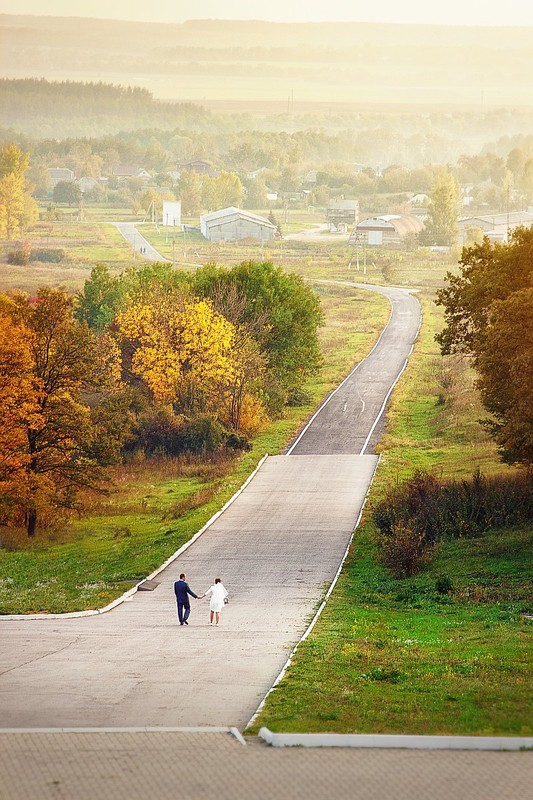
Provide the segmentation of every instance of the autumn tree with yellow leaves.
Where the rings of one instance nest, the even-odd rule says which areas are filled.
[[[170,405],[177,414],[191,416],[211,412],[229,427],[238,431],[244,403],[250,409],[254,404],[260,417],[261,405],[259,401],[251,402],[248,391],[261,372],[261,359],[256,345],[236,329],[234,325],[214,309],[210,301],[197,299],[178,292],[171,292],[162,296],[157,293],[152,299],[139,299],[117,315],[116,324],[121,338],[131,353],[131,371],[144,382],[159,405]]]
[[[26,174],[29,167],[29,154],[25,154],[14,144],[10,144],[3,147],[0,151],[0,237],[10,239],[20,234],[23,229],[37,219],[37,206],[30,194],[26,179]]]

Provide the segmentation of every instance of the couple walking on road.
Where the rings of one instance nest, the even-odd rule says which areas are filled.
[[[189,595],[197,599],[201,599],[211,593],[210,604],[210,616],[209,625],[214,623],[219,626],[220,615],[223,605],[228,602],[228,593],[222,583],[220,578],[215,578],[214,584],[201,595],[196,595],[190,588],[187,582],[185,573],[181,573],[179,580],[174,583],[174,588],[177,605],[178,618],[181,625],[188,625],[188,620],[190,613],[190,606]]]

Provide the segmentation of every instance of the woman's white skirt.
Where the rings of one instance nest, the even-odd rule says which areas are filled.
[[[211,598],[209,606],[210,610],[210,611],[220,613],[222,609],[223,605],[223,600],[217,601]]]

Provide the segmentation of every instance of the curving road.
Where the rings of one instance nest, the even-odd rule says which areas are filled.
[[[269,457],[245,490],[194,544],[156,578],[159,584],[153,592],[140,592],[107,614],[74,619],[1,620],[0,627],[0,703],[4,728],[233,725],[243,728],[276,677],[339,568],[377,464],[377,457],[369,454],[378,431],[380,416],[392,385],[403,368],[420,323],[420,306],[406,290],[364,286],[390,297],[392,311],[389,323],[369,357],[359,365],[331,396],[285,456]],[[192,588],[199,594],[211,584],[214,575],[221,575],[232,597],[219,628],[208,627],[206,601],[194,601],[189,627],[177,626],[171,585],[181,571],[187,572]]]

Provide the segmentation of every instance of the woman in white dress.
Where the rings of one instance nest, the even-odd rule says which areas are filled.
[[[227,597],[228,597],[228,593],[221,581],[219,577],[215,578],[214,583],[201,597],[211,594],[209,606],[210,610],[210,623],[211,625],[216,618],[216,625],[219,625],[220,613]]]

